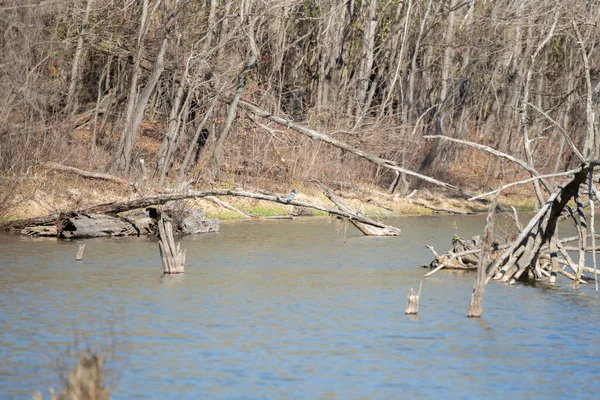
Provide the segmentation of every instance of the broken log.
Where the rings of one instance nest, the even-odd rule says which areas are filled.
[[[184,273],[185,256],[186,250],[181,251],[179,242],[175,246],[171,222],[161,214],[158,221],[159,239],[159,250],[161,258],[161,262],[164,274],[180,274]]]
[[[57,236],[65,239],[76,238],[108,237],[117,236],[139,236],[139,230],[128,221],[124,219],[101,214],[69,214],[61,217],[57,224]]]

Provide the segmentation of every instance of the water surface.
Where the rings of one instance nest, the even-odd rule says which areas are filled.
[[[70,365],[69,348],[90,346],[109,354],[109,379],[115,399],[156,398],[256,399],[521,398],[597,398],[600,391],[600,303],[592,285],[584,285],[580,292],[572,292],[569,282],[560,279],[556,287],[543,284],[509,286],[493,283],[486,288],[483,319],[470,320],[465,317],[475,274],[442,271],[424,280],[419,317],[404,316],[405,297],[410,287],[417,287],[431,256],[424,243],[432,244],[439,252],[447,250],[453,233],[468,237],[483,231],[484,217],[410,217],[390,221],[403,229],[403,235],[395,238],[367,238],[351,227],[337,233],[335,223],[325,219],[249,222],[223,225],[219,234],[186,237],[181,244],[187,249],[186,275],[162,278],[157,244],[149,239],[87,239],[84,261],[74,262],[80,241],[39,240],[10,236],[0,237],[0,398],[30,398],[33,391],[59,386],[60,367]]]

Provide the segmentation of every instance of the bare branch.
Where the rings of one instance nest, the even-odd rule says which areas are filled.
[[[581,170],[579,168],[560,173],[551,174],[543,175],[538,176],[515,182],[510,183],[492,191],[469,198],[469,201],[480,199],[498,193],[498,194],[508,188],[519,185],[533,182],[548,178],[558,177],[571,175]]]

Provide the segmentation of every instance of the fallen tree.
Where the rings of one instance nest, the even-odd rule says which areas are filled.
[[[418,178],[438,186],[466,195],[468,194],[462,189],[455,186],[401,167],[394,162],[365,152],[346,143],[333,138],[325,134],[301,125],[280,116],[276,116],[257,106],[245,100],[240,100],[239,105],[250,113],[277,123],[309,137],[314,140],[322,141],[366,159],[375,164],[411,176]]]
[[[111,202],[84,208],[73,212],[76,214],[98,214],[115,215],[124,212],[136,209],[144,208],[155,205],[161,205],[169,202],[189,199],[202,198],[209,196],[224,196],[245,197],[254,199],[274,202],[282,204],[315,209],[345,218],[351,221],[356,221],[364,224],[383,229],[390,228],[386,225],[356,213],[347,212],[325,207],[315,204],[293,200],[289,201],[281,197],[249,192],[233,189],[222,189],[220,190],[198,191],[189,191],[186,193],[170,194],[147,197],[139,199],[119,202]],[[22,229],[26,227],[48,225],[54,224],[60,217],[60,213],[53,213],[46,216],[34,218],[11,221],[0,225],[1,229],[8,230]]]

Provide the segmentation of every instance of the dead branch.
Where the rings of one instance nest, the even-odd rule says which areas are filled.
[[[510,183],[492,191],[469,198],[469,201],[477,200],[486,197],[496,194],[498,194],[507,189],[511,187],[533,182],[539,180],[547,178],[566,176],[571,175],[580,171],[580,168],[575,169],[560,173],[549,174],[536,176],[534,177],[519,181]]]
[[[105,180],[120,184],[127,185],[132,185],[134,184],[122,178],[109,174],[88,171],[82,170],[78,168],[67,166],[52,162],[46,162],[40,165],[48,169],[55,170],[72,173],[87,178]]]
[[[462,144],[484,151],[485,151],[498,157],[504,158],[510,161],[519,165],[529,172],[535,176],[540,176],[539,172],[538,172],[530,165],[526,162],[508,154],[499,151],[492,148],[488,146],[460,139],[450,137],[442,135],[424,135],[423,138],[426,139],[441,139]],[[544,183],[547,189],[548,185]]]
[[[294,130],[299,133],[307,136],[314,140],[320,140],[364,158],[378,165],[412,176],[416,177],[428,182],[465,195],[465,191],[455,186],[401,167],[391,160],[384,159],[365,152],[350,145],[344,142],[339,141],[325,134],[303,126],[281,117],[272,114],[245,100],[239,100],[239,106],[256,115],[274,122]]]
[[[343,203],[341,199],[330,190],[320,183],[316,184],[334,204],[342,211],[350,215],[358,216],[371,223],[366,223],[361,221],[350,219],[351,223],[364,234],[370,236],[398,236],[401,231],[400,229],[390,226],[379,227],[374,225],[375,221],[359,213],[349,206]]]

